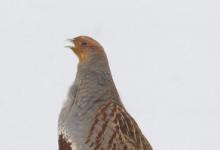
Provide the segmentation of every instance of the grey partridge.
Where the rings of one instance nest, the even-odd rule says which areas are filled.
[[[152,150],[152,147],[142,133],[136,122],[129,114],[124,107],[122,103],[112,78],[107,58],[103,48],[97,41],[87,36],[80,36],[71,40],[75,46],[70,46],[73,52],[78,56],[79,60],[76,77],[74,83],[70,88],[66,102],[64,104],[59,116],[58,125],[58,131],[59,141],[58,139],[59,150]]]

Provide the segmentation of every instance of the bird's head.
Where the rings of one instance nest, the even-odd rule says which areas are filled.
[[[104,51],[101,45],[95,40],[90,37],[86,36],[79,36],[73,39],[68,39],[75,45],[73,46],[66,46],[68,47],[78,56],[80,64],[86,61],[87,60],[89,60],[102,54]]]

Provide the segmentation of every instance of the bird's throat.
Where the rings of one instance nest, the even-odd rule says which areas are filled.
[[[74,47],[71,47],[72,51],[76,54],[79,59],[79,62],[84,62],[86,59],[86,54],[81,50]]]

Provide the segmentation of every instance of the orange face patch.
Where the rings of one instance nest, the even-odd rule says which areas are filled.
[[[83,62],[86,58],[86,54],[83,52],[84,51],[78,48],[73,47],[70,49],[72,49],[74,53],[78,56],[80,62]]]

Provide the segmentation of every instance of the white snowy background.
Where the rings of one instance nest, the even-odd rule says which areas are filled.
[[[220,150],[220,128],[220,0],[186,0],[182,1],[170,0],[77,0],[0,0],[0,7],[0,119],[0,149],[5,150],[57,150],[57,123],[58,115],[69,88],[75,78],[77,58],[69,49],[63,48],[67,44],[64,40],[80,35],[88,35],[98,40],[104,47],[108,56],[112,71],[113,77],[125,106],[138,123],[155,150]]]

